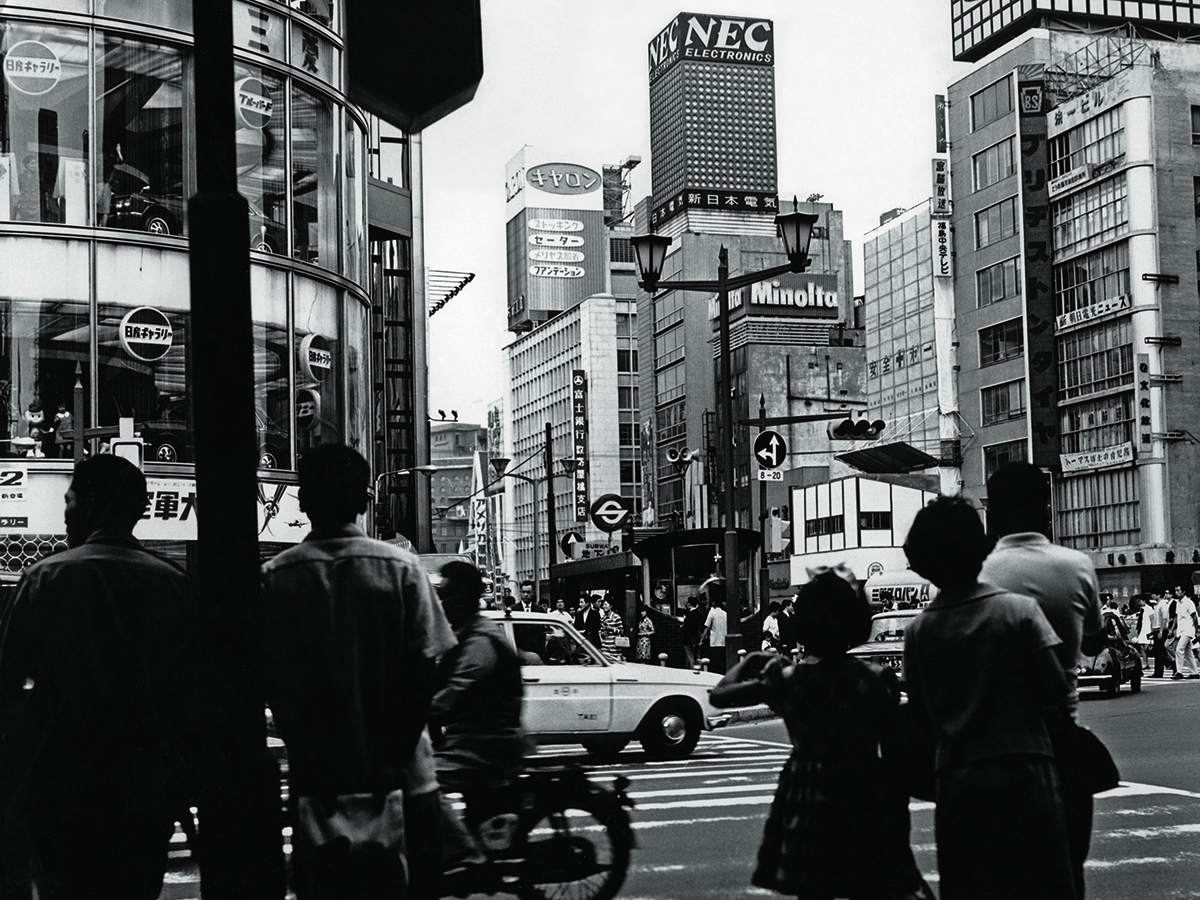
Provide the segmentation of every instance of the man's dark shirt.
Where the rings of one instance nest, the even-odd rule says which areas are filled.
[[[700,606],[686,608],[682,628],[683,639],[685,643],[691,646],[698,644],[706,617],[706,611]]]
[[[26,570],[4,614],[0,630],[0,721],[5,743],[3,782],[7,791],[31,760],[18,757],[38,754],[30,803],[58,802],[72,806],[83,802],[75,791],[91,792],[90,780],[100,778],[109,786],[153,783],[176,764],[195,725],[197,648],[196,602],[189,580],[180,568],[148,552],[130,533],[106,529],[95,532],[83,545],[48,557]],[[27,728],[34,722],[49,722],[44,745]],[[103,821],[91,820],[88,829],[104,829]]]
[[[591,644],[598,649],[601,644],[601,634],[602,618],[599,610],[591,605],[583,606],[577,616],[576,627]]]

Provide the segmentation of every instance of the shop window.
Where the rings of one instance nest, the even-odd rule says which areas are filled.
[[[0,87],[0,220],[89,225],[86,160],[88,123],[88,48],[86,31],[41,25],[9,22],[0,33],[0,59],[5,64],[28,66],[31,74],[5,74]]]
[[[255,265],[251,270],[251,287],[255,367],[255,412],[260,468],[292,468],[291,390],[289,376],[289,351],[287,321],[287,276],[284,272]]]
[[[142,231],[162,235],[186,235],[186,201],[194,192],[194,129],[190,117],[191,104],[184,104],[183,54],[175,49],[133,40],[118,35],[102,34],[97,39],[96,112],[98,152],[95,159],[97,184],[96,223],[101,226]]]
[[[334,129],[334,104],[329,98],[295,85],[292,95],[292,171],[293,257],[335,270],[338,268],[338,249],[335,239],[337,228],[337,172],[334,163],[338,155],[337,148],[338,135]]]
[[[301,456],[306,449],[323,444],[343,442],[340,401],[343,388],[344,366],[343,347],[339,326],[340,293],[330,286],[298,276],[295,281],[295,343],[297,355],[296,418],[297,451]]]
[[[0,456],[70,458],[73,454],[73,429],[80,415],[89,427],[87,396],[90,388],[87,246],[77,241],[44,241],[28,237],[0,239],[0,399],[5,413],[0,422]],[[76,408],[74,393],[76,366],[80,365],[84,402]]]
[[[249,247],[255,251],[285,255],[289,252],[287,228],[285,90],[282,80],[259,68],[238,63],[235,67],[236,120],[235,145],[239,193],[247,200],[249,207]]]

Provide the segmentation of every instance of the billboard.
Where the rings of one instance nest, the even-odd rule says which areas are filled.
[[[649,80],[652,84],[681,59],[720,63],[766,66],[774,66],[773,22],[766,19],[687,13],[679,13],[648,45]]]
[[[784,273],[775,278],[729,292],[730,319],[735,320],[745,315],[836,320],[842,318],[837,274]],[[716,322],[719,315],[719,305],[715,294],[709,301],[709,318]]]
[[[607,264],[601,167],[563,160],[563,155],[546,154],[526,145],[506,166],[506,197],[508,277],[508,329],[522,331],[607,289]]]

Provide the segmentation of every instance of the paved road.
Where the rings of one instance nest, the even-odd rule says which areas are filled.
[[[749,880],[762,827],[778,776],[789,749],[783,725],[776,721],[723,730],[704,737],[692,757],[682,762],[652,762],[636,749],[628,749],[609,765],[588,765],[599,780],[623,774],[630,778],[638,847],[622,897],[679,900],[777,896],[750,886]],[[1123,786],[1097,798],[1092,853],[1087,866],[1089,900],[1135,900],[1200,897],[1200,768],[1194,764],[1200,741],[1200,683],[1147,680],[1142,694],[1106,698],[1090,692],[1083,697],[1080,717],[1107,741],[1122,769]],[[932,804],[913,802],[911,838],[918,864],[937,890]],[[186,853],[178,850],[162,897],[174,900],[198,897],[196,870]],[[583,759],[581,747],[544,748],[542,756]]]

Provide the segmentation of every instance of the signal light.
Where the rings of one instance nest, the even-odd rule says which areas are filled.
[[[828,424],[827,429],[828,436],[835,440],[877,440],[886,427],[886,423],[882,420],[878,419],[873,420],[865,418],[853,419],[848,418]]]

